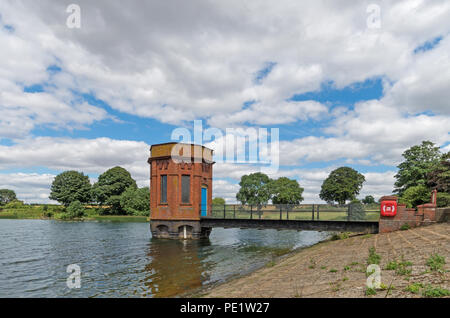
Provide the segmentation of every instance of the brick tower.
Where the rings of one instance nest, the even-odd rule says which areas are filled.
[[[150,167],[150,208],[151,212],[150,219],[150,226],[153,237],[160,238],[189,239],[208,238],[212,228],[201,227],[200,216],[207,216],[211,214],[212,196],[212,167],[214,163],[212,160],[213,150],[199,145],[172,142],[163,144],[152,145],[150,149],[151,154],[148,160]]]

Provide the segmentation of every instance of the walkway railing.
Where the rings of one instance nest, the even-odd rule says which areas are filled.
[[[236,205],[232,204],[220,205],[212,204],[214,205],[201,205],[199,209],[203,210],[207,207],[208,215],[201,218],[228,219],[256,219],[285,220],[318,220],[341,221],[378,221],[380,208],[378,204],[365,205],[359,204],[336,205],[320,204],[312,204],[290,205],[284,204],[259,206],[255,205]]]

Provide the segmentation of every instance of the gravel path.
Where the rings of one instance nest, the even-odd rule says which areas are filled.
[[[416,293],[404,290],[409,284],[420,283],[424,287],[430,285],[450,290],[449,282],[450,258],[450,223],[442,223],[430,226],[383,234],[356,236],[341,240],[324,242],[299,252],[274,264],[269,265],[247,276],[236,279],[207,291],[205,297],[422,297],[423,287]],[[377,291],[375,295],[366,296],[366,270],[370,247],[375,247],[376,254],[380,255],[381,281],[388,289]],[[445,258],[446,263],[443,267],[444,271],[433,271],[426,264],[431,255],[436,253]],[[404,266],[405,272],[384,269],[390,261],[407,261],[413,264]]]

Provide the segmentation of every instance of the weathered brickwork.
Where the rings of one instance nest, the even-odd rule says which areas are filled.
[[[438,221],[441,221],[441,217],[437,221],[436,215],[436,201],[435,203],[436,194],[434,191],[432,194],[431,203],[428,203],[418,206],[417,209],[406,208],[406,205],[402,204],[397,204],[397,214],[392,217],[384,216],[380,216],[379,225],[379,233],[385,233],[400,230],[401,227],[406,224],[411,228],[419,226],[434,224]],[[386,196],[382,197],[380,201],[398,201],[398,198],[395,196]]]

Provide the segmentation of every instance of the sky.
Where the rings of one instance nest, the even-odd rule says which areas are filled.
[[[56,175],[66,170],[83,171],[94,182],[103,171],[118,165],[128,169],[140,186],[149,186],[149,167],[147,161],[150,145],[172,141],[172,132],[180,128],[193,129],[194,120],[200,120],[204,128],[243,131],[262,128],[279,130],[279,169],[269,175],[273,178],[284,176],[297,180],[304,189],[305,203],[319,203],[320,186],[331,171],[341,166],[349,166],[364,174],[366,181],[359,196],[372,195],[376,198],[392,193],[395,173],[405,150],[425,139],[434,142],[445,152],[450,151],[450,1],[287,1],[244,0],[236,1],[177,0],[161,1],[1,0],[0,5],[0,188],[15,189],[19,199],[29,203],[49,203],[50,184]],[[217,162],[214,167],[213,197],[225,197],[227,203],[234,203],[241,175],[261,171],[261,165],[253,163]],[[225,142],[219,138],[206,143],[219,155]],[[80,8],[78,21],[77,11],[68,10],[70,3]]]

